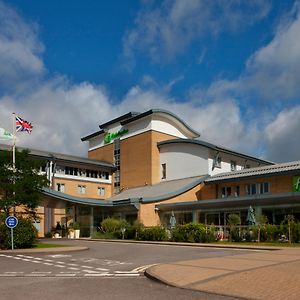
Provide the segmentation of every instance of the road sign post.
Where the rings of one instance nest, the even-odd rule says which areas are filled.
[[[14,243],[13,230],[18,224],[18,219],[14,216],[10,216],[6,218],[5,222],[7,227],[11,229],[11,240],[12,250],[14,250]]]

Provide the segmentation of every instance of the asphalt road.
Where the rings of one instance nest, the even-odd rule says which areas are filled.
[[[90,247],[87,251],[52,253],[18,253],[0,254],[0,299],[44,299],[70,299],[74,300],[81,299],[173,299],[231,299],[231,298],[170,287],[147,278],[142,274],[146,268],[154,264],[202,258],[240,254],[242,250],[204,248],[180,246],[154,245],[148,244],[128,244],[112,242],[74,241],[53,241],[59,243]]]

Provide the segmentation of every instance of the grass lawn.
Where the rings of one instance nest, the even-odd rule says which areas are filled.
[[[45,243],[37,243],[33,245],[33,248],[43,249],[44,248],[49,248],[64,247],[69,247],[66,245],[59,244]]]

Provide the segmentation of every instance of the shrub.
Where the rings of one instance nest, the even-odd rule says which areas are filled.
[[[37,235],[37,231],[33,225],[30,219],[20,218],[19,217],[18,224],[13,230],[14,238],[14,248],[29,248],[33,247],[33,246],[36,241]],[[3,249],[7,249],[11,248],[11,237],[10,230],[5,224],[1,224],[0,227],[0,248]]]
[[[176,225],[172,232],[172,240],[178,242],[210,242],[215,241],[216,229],[215,227],[208,227],[203,224],[199,224],[189,223],[188,224],[180,225]]]
[[[138,238],[139,240],[156,241],[160,241],[167,240],[167,235],[166,231],[163,227],[157,226],[154,227],[146,228],[140,231]]]

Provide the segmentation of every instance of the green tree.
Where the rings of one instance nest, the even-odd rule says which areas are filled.
[[[46,175],[40,175],[40,169],[44,162],[35,160],[30,157],[28,150],[16,151],[16,159],[15,168],[13,168],[12,157],[12,151],[0,151],[0,211],[4,212],[7,215],[14,210],[15,207],[20,206],[28,213],[33,214],[38,205],[40,198],[40,192],[43,187],[48,186],[48,181]]]
[[[230,241],[239,241],[240,239],[239,230],[237,226],[241,224],[241,219],[239,215],[237,214],[231,213],[233,214],[229,214],[227,218],[227,222],[230,228]]]

